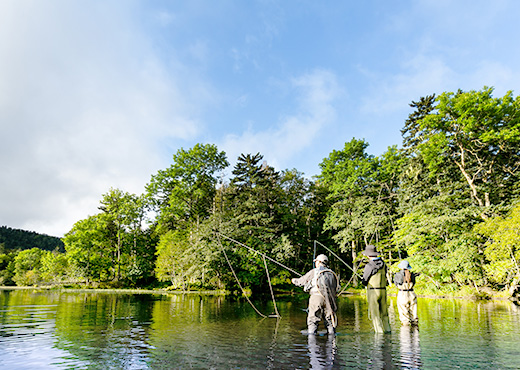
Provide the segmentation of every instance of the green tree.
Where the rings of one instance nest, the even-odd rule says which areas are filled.
[[[401,131],[403,139],[403,146],[405,149],[416,148],[421,141],[421,137],[425,134],[424,129],[420,126],[420,121],[434,111],[435,107],[435,93],[433,95],[422,97],[417,102],[413,101],[409,105],[415,109],[409,116],[405,122],[403,129]]]
[[[296,170],[296,169],[282,171],[280,180],[281,194],[277,205],[282,229],[281,238],[272,253],[280,261],[300,271],[311,269],[312,265],[313,246],[315,239],[327,246],[332,244],[331,233],[322,229],[328,207],[327,192],[325,188],[304,177],[304,174]]]
[[[17,252],[13,251],[9,251],[5,254],[5,249],[3,248],[3,244],[0,244],[0,285],[4,285],[7,286],[16,284],[13,280],[14,274],[14,259],[17,253]]]
[[[218,213],[218,229],[224,234],[237,240],[262,253],[270,252],[279,243],[281,236],[281,224],[279,202],[282,191],[280,185],[280,174],[276,171],[263,160],[263,156],[258,153],[256,155],[244,154],[239,156],[232,172],[233,176],[229,185],[221,187],[218,197],[218,207],[215,208]],[[230,245],[229,256],[242,283],[256,291],[262,288],[266,278],[263,262],[260,256],[242,247]],[[215,262],[217,266],[222,266],[223,257]],[[229,283],[233,286],[233,282],[228,279]]]
[[[210,240],[214,238],[213,229],[213,215],[215,211],[216,203],[217,185],[221,179],[223,170],[229,165],[224,152],[219,152],[215,145],[206,145],[198,144],[189,150],[180,149],[173,157],[173,163],[168,169],[159,171],[147,186],[147,195],[157,215],[156,224],[154,231],[159,241],[157,246],[155,271],[159,280],[172,282],[172,286],[185,288],[189,286],[202,285],[211,273],[207,265],[213,255]],[[211,218],[211,224],[207,224]]]
[[[125,202],[125,213],[127,217],[125,224],[125,242],[128,246],[129,252],[129,259],[127,266],[126,277],[135,287],[139,282],[143,283],[148,280],[153,274],[155,259],[155,249],[156,239],[152,230],[146,227],[148,222],[147,213],[150,207],[146,195],[137,196],[129,193],[127,202]]]
[[[57,251],[44,251],[41,256],[40,260],[41,264],[40,271],[41,269],[41,279],[46,282],[57,283],[64,282],[68,277],[68,261],[67,257],[65,253],[61,253]]]
[[[469,226],[474,218],[474,212],[472,207],[463,207],[459,195],[449,191],[441,192],[410,207],[408,212],[397,220],[397,229],[394,234],[394,242],[404,251],[415,268],[440,287],[440,283],[449,284],[454,283],[460,286],[469,284],[474,285],[482,285],[482,257],[479,251],[477,239]]]
[[[105,223],[107,234],[106,247],[113,252],[113,264],[115,264],[115,270],[114,279],[117,281],[121,279],[121,272],[122,256],[128,257],[128,249],[124,244],[124,238],[126,231],[126,227],[131,224],[130,214],[131,208],[130,204],[134,198],[129,194],[117,189],[111,188],[109,192],[103,195],[99,209],[103,211],[99,220]]]
[[[79,221],[75,223],[70,231],[66,233],[63,239],[66,249],[66,253],[70,266],[70,278],[74,281],[80,281],[85,278],[87,283],[94,281],[107,281],[111,276],[112,258],[113,254],[108,247],[106,223],[103,219],[102,215],[98,214]]]
[[[186,290],[189,283],[195,281],[197,277],[193,272],[199,264],[193,252],[194,243],[190,242],[187,231],[177,230],[175,231],[169,231],[161,236],[160,242],[157,247],[157,259],[155,271],[159,281],[170,281],[172,287]]]
[[[507,206],[518,190],[517,186],[520,167],[520,98],[514,98],[511,91],[501,98],[493,98],[493,88],[484,87],[482,91],[456,92],[458,93],[447,92],[440,95],[434,110],[426,113],[423,118],[417,120],[418,129],[421,133],[412,145],[422,157],[432,174],[444,173],[447,165],[456,166],[460,177],[467,184],[468,194],[479,208],[481,215],[484,219],[494,212],[492,206]]]
[[[145,196],[138,196],[115,189],[110,189],[103,197],[100,203],[100,213],[77,222],[69,233],[65,234],[64,241],[70,265],[70,276],[72,280],[84,278],[89,282],[94,281],[100,282],[129,283],[134,285],[139,281],[143,281],[153,273],[155,251],[150,231],[144,228],[147,205]]]
[[[255,155],[240,155],[232,172],[234,176],[231,180],[226,197],[228,210],[231,210],[235,217],[242,234],[255,235],[256,237],[266,241],[272,240],[279,226],[276,222],[277,212],[277,206],[280,194],[279,181],[281,175],[277,172],[265,162],[260,163],[264,157],[258,153]]]
[[[229,165],[224,152],[219,152],[215,145],[205,144],[207,145],[197,144],[190,150],[179,149],[173,157],[173,164],[167,169],[158,171],[147,186],[147,193],[157,213],[158,226],[161,233],[181,227],[189,227],[190,222],[199,222],[210,215],[216,190],[216,186],[221,172]]]
[[[480,224],[476,225],[476,231],[488,238],[485,247],[484,253],[488,261],[484,267],[487,276],[490,282],[499,287],[509,286],[520,283],[520,204],[517,203],[512,209],[510,213],[504,217],[498,216],[491,218]]]
[[[391,147],[380,157],[375,157],[366,153],[368,143],[363,140],[351,139],[341,151],[335,150],[320,164],[321,172],[317,180],[328,189],[331,205],[325,220],[324,229],[337,232],[333,239],[338,243],[342,252],[350,252],[350,259],[353,264],[358,256],[358,252],[368,244],[377,244],[389,253],[393,250],[391,235],[395,228],[395,221],[397,217],[399,176],[404,160],[401,154],[395,147]]]
[[[394,235],[394,241],[410,255],[410,259],[434,281],[441,283],[462,285],[469,284],[477,286],[485,283],[483,245],[472,228],[490,215],[499,214],[508,208],[517,195],[517,182],[519,166],[518,158],[519,122],[518,100],[508,93],[502,98],[492,98],[492,88],[485,88],[481,91],[443,93],[437,98],[429,96],[411,104],[418,110],[410,115],[403,130],[405,149],[408,160],[402,171],[399,195],[400,212],[404,215],[397,223],[399,229]]]
[[[41,258],[43,251],[38,248],[32,248],[30,249],[21,251],[15,256],[14,261],[14,271],[15,273],[13,279],[18,286],[25,286],[36,285],[40,280],[40,276]]]

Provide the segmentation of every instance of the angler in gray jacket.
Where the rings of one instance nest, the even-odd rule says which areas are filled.
[[[334,334],[337,326],[337,315],[336,317],[337,305],[336,296],[339,289],[339,281],[335,273],[327,267],[328,263],[328,257],[320,253],[315,260],[315,268],[311,270],[303,276],[299,278],[293,278],[292,283],[298,286],[303,286],[305,291],[310,293],[307,322],[309,335],[317,332],[319,322],[324,318],[324,323],[329,334]]]

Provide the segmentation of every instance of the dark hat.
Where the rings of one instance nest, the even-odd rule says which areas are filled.
[[[377,251],[375,246],[371,245],[367,245],[365,250],[361,253],[369,257],[375,257],[380,255],[381,254]]]

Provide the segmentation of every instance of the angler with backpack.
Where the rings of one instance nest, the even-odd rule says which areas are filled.
[[[419,274],[411,272],[411,267],[408,261],[404,260],[399,263],[398,267],[402,269],[394,275],[394,283],[399,290],[397,296],[397,304],[400,320],[403,326],[404,325],[418,326],[417,303],[417,297],[414,291],[414,287],[416,278]]]
[[[308,328],[308,334],[316,334],[319,322],[323,319],[326,329],[329,334],[334,334],[338,323],[336,314],[337,306],[336,295],[340,288],[338,279],[336,275],[332,270],[328,268],[328,257],[323,254],[319,254],[314,260],[315,268],[311,270],[301,277],[291,279],[292,283],[298,286],[303,286],[305,291],[310,292],[307,322]]]

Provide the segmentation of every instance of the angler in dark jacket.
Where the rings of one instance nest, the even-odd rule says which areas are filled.
[[[368,245],[362,253],[369,258],[369,262],[365,267],[362,282],[367,288],[367,295],[369,318],[371,319],[376,333],[386,333],[391,331],[388,314],[388,308],[386,288],[387,284],[387,268],[379,253],[374,245]]]
[[[334,334],[337,326],[337,315],[336,317],[337,305],[336,296],[339,289],[339,282],[335,273],[327,267],[328,261],[327,255],[319,254],[314,261],[316,267],[308,272],[303,276],[299,278],[293,278],[292,283],[298,286],[304,286],[304,291],[308,291],[310,295],[307,321],[309,334],[316,334],[318,325],[323,317],[328,334]]]

